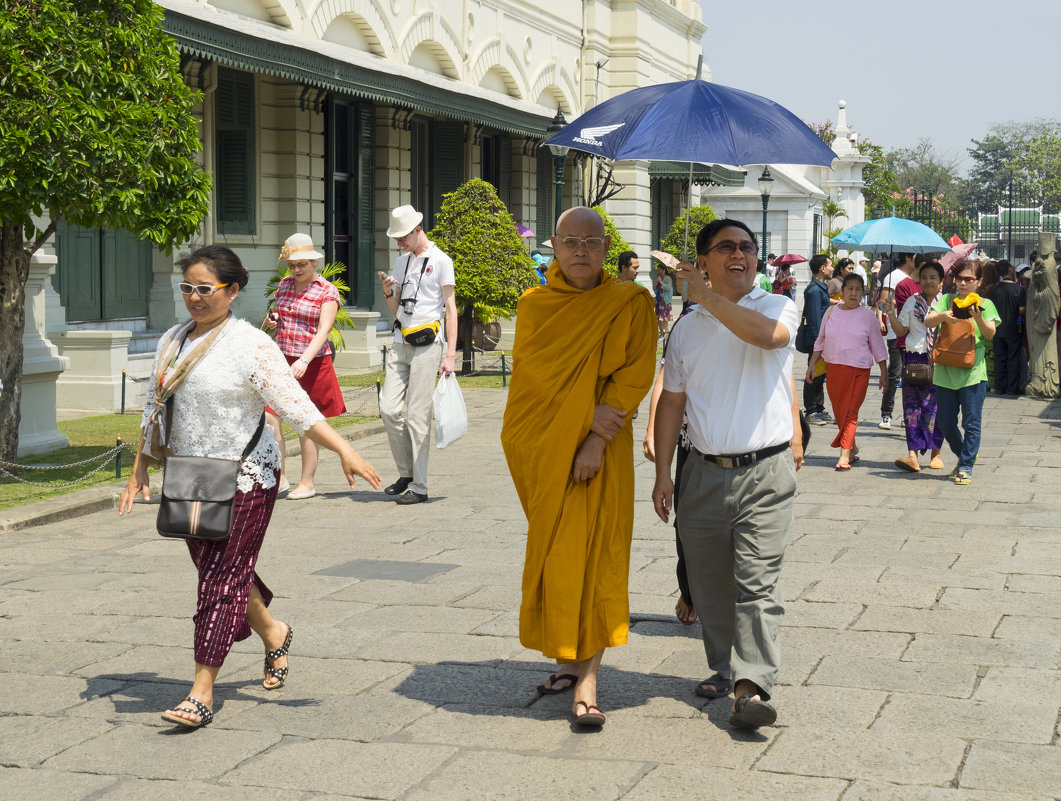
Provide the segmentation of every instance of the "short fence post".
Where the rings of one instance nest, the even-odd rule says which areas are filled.
[[[116,440],[115,472],[115,477],[119,479],[121,478],[122,455],[122,440],[119,435]]]
[[[123,416],[125,412],[126,398],[126,384],[127,372],[124,368],[122,371],[121,396],[121,413]]]
[[[503,351],[501,354],[501,362],[502,382],[503,388],[507,388],[507,372],[506,357]]]

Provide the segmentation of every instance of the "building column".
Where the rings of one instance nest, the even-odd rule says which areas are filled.
[[[23,363],[18,456],[48,453],[69,446],[69,440],[58,431],[56,424],[56,382],[60,374],[69,368],[71,360],[60,355],[58,349],[45,335],[46,326],[45,311],[46,302],[45,285],[49,284],[57,263],[57,256],[39,251],[32,256],[25,291],[25,324],[23,338]]]

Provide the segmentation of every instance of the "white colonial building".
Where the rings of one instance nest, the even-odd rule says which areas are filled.
[[[281,242],[294,231],[309,233],[330,259],[348,264],[349,299],[358,329],[342,358],[349,364],[374,364],[380,360],[375,328],[385,328],[387,311],[374,276],[398,255],[385,233],[389,209],[411,202],[432,220],[443,195],[473,176],[492,182],[516,219],[546,240],[553,225],[553,160],[541,143],[558,107],[569,121],[594,103],[637,86],[694,77],[705,29],[698,0],[489,0],[157,0],[165,12],[164,28],[178,44],[185,81],[202,90],[201,129],[203,164],[215,179],[210,212],[192,246],[216,242],[232,246],[252,272],[252,283],[237,304],[240,316],[259,320],[266,305],[264,286],[276,267]],[[27,349],[42,357],[27,365],[26,384],[47,386],[58,375],[55,397],[60,408],[113,410],[120,402],[121,371],[146,376],[158,334],[184,315],[173,258],[123,232],[63,227],[52,245],[34,261],[40,289],[29,302],[39,313],[27,318]],[[608,206],[630,244],[645,251],[662,217],[653,214],[653,198],[669,212],[681,201],[681,183],[664,168],[630,164],[616,171],[626,190]],[[46,388],[25,397],[20,435],[24,453],[61,445]],[[564,207],[581,197],[581,177],[567,160]]]

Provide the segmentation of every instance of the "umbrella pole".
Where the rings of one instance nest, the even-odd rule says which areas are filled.
[[[682,261],[687,260],[688,256],[689,221],[691,210],[691,195],[693,183],[694,164],[690,161],[687,189],[687,210],[685,218],[685,229],[683,241],[683,248]],[[700,81],[702,74],[703,56],[702,52],[698,57],[695,79]],[[682,284],[681,296],[684,304],[688,299],[688,281],[683,281]]]
[[[683,248],[682,261],[688,261],[688,248],[689,226],[691,211],[691,194],[693,183],[693,176],[694,166],[692,161],[689,165],[689,174],[687,188],[687,211],[685,217],[685,228],[683,240]],[[688,299],[688,281],[682,281],[681,296],[684,304]],[[698,75],[699,77],[700,66],[698,63]]]

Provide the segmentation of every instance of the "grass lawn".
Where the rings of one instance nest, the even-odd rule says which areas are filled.
[[[461,376],[458,368],[457,376],[460,387],[487,388],[503,389],[503,378],[500,370],[481,370],[472,375]],[[382,384],[385,373],[381,370],[371,373],[338,376],[338,380],[341,387],[361,388],[374,387],[378,381]],[[511,374],[509,373],[504,379],[506,384]]]
[[[18,462],[25,465],[65,465],[92,458],[114,447],[119,436],[123,442],[121,478],[115,476],[115,459],[113,455],[107,460],[104,467],[87,479],[65,486],[60,485],[80,478],[101,464],[98,459],[89,464],[68,468],[22,471],[26,480],[53,485],[46,487],[37,487],[20,482],[4,474],[0,474],[0,510],[63,495],[77,490],[127,481],[139,442],[141,416],[138,412],[124,415],[115,414],[86,417],[60,422],[57,427],[70,441],[70,446],[46,455],[21,457]],[[354,416],[330,418],[329,423],[336,428],[373,421],[379,418]],[[296,439],[295,431],[285,426],[285,440]]]

